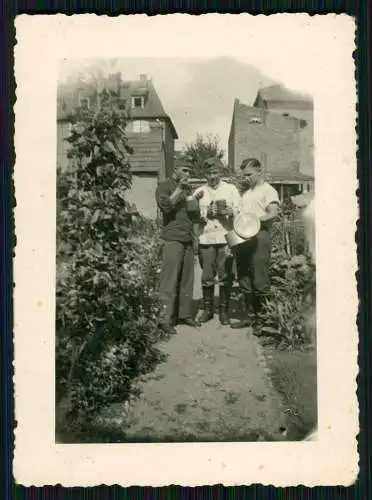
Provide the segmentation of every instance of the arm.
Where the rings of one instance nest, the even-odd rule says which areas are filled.
[[[279,215],[280,207],[280,202],[278,194],[275,188],[270,185],[267,186],[266,201],[266,214],[261,218],[261,222],[265,222],[270,221],[274,219]]]
[[[199,218],[200,216],[200,222],[205,223],[207,219],[207,208],[208,208],[205,204],[204,193],[203,186],[198,188],[194,191],[193,196],[197,200],[197,196],[201,193],[203,193],[203,197],[198,201],[199,205],[200,213]]]
[[[279,204],[276,202],[272,202],[267,206],[266,210],[266,214],[260,218],[261,222],[265,222],[270,221],[276,218],[279,214]]]
[[[164,184],[159,184],[156,190],[156,201],[159,208],[164,212],[171,212],[176,204],[179,200],[183,192],[181,187],[179,186],[172,192],[174,193],[169,193],[168,187]]]
[[[233,202],[232,209],[234,218],[238,213],[240,213],[242,209],[242,201],[241,196],[239,192],[235,186],[233,186]]]
[[[227,216],[230,217],[236,217],[237,214],[241,211],[242,205],[241,201],[241,197],[238,191],[235,186],[231,186],[232,189],[230,197],[230,204],[227,208]]]
[[[178,185],[171,195],[170,193],[169,199],[171,203],[173,206],[182,198],[183,194],[183,190],[181,186],[179,185]]]

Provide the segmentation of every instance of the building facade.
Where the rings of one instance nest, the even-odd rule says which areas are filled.
[[[113,75],[107,84],[112,88],[120,93],[120,97],[126,102],[130,108],[131,119],[126,128],[129,145],[133,148],[133,153],[130,158],[133,180],[131,189],[127,191],[126,197],[129,202],[135,204],[139,212],[148,217],[156,218],[158,213],[155,201],[155,192],[158,182],[169,176],[173,170],[174,154],[174,142],[178,137],[174,126],[170,118],[166,113],[152,82],[146,75],[141,75],[138,81],[123,81],[117,76]],[[64,168],[68,165],[67,151],[68,143],[64,140],[69,134],[69,117],[75,108],[82,105],[93,107],[97,104],[98,89],[90,85],[77,83],[61,85],[58,90],[57,123],[57,164]]]
[[[272,93],[262,89],[258,94],[253,106],[241,103],[239,99],[235,99],[228,145],[228,160],[230,168],[237,172],[243,159],[250,157],[255,157],[261,161],[266,177],[278,190],[281,199],[304,192],[313,190],[314,184],[313,137],[312,102],[303,101],[297,96],[291,102],[287,91]],[[296,117],[296,109],[300,110]]]
[[[313,99],[306,95],[292,92],[281,85],[274,85],[259,90],[253,106],[275,112],[285,117],[293,117],[301,120],[300,147],[300,168],[301,172],[310,176],[314,176],[314,106]]]

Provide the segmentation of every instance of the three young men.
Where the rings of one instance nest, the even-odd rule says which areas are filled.
[[[256,237],[236,247],[235,256],[239,286],[244,298],[244,310],[245,316],[242,321],[232,324],[232,328],[240,328],[250,326],[249,314],[251,306],[256,318],[259,318],[269,282],[269,270],[271,251],[271,226],[279,211],[280,202],[276,190],[264,180],[260,162],[254,158],[246,158],[241,165],[241,196],[235,186],[221,180],[221,162],[214,158],[209,158],[205,164],[205,174],[207,184],[197,189],[193,196],[199,200],[200,214],[199,235],[199,258],[202,271],[202,285],[204,310],[201,321],[206,322],[213,318],[214,303],[215,279],[218,275],[219,293],[219,319],[222,325],[229,324],[228,308],[233,280],[233,257],[226,244],[225,234],[233,228],[233,219],[240,212],[257,215],[261,222],[261,228]],[[174,332],[173,324],[178,320],[190,326],[198,326],[192,316],[192,301],[194,277],[193,246],[195,218],[187,211],[186,197],[192,193],[188,181],[190,171],[188,167],[182,166],[176,169],[172,178],[160,184],[155,197],[164,217],[163,240],[163,262],[160,280],[160,298],[162,305],[161,322],[164,327]]]

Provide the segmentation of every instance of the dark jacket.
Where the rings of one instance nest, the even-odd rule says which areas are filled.
[[[193,221],[187,211],[186,200],[187,193],[173,206],[169,199],[170,195],[174,192],[177,186],[177,182],[173,179],[167,179],[166,181],[160,182],[156,191],[156,201],[158,206],[162,212],[163,216],[163,222],[164,226],[161,235],[162,239],[170,241],[189,242],[193,241]]]

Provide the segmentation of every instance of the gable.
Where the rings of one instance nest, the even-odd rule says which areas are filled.
[[[301,103],[305,103],[308,105],[312,105],[313,99],[308,95],[297,92],[292,91],[288,89],[282,85],[278,84],[263,88],[258,91],[254,106],[260,107],[264,104],[267,104],[275,102],[286,103],[290,103],[293,105]]]
[[[142,75],[140,80],[132,81],[121,81],[120,96],[124,101],[128,99],[131,109],[131,117],[135,119],[146,118],[161,118],[166,120],[175,139],[179,137],[172,121],[165,111],[151,80]],[[67,120],[79,104],[79,92],[83,92],[91,100],[91,104],[95,103],[97,92],[92,85],[74,82],[67,84],[59,84],[57,91],[57,120]],[[133,99],[142,99],[143,105],[136,107],[132,107]],[[109,88],[112,88],[113,83],[109,78],[108,83]]]

